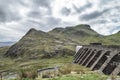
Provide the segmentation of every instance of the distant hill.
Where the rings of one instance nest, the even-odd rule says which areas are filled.
[[[16,42],[0,42],[0,47],[6,46],[10,46],[14,44]]]
[[[105,36],[105,39],[103,39],[105,43],[113,45],[120,45],[120,31],[115,34],[109,35],[110,36]]]
[[[9,49],[5,54],[5,56],[9,57],[18,58],[16,57],[29,58],[38,58],[36,57],[45,58],[50,58],[56,56],[61,56],[74,55],[75,51],[76,44],[77,45],[83,45],[88,44],[92,42],[102,42],[103,44],[110,45],[120,45],[120,39],[118,37],[120,36],[120,32],[116,34],[108,36],[104,36],[99,34],[90,28],[90,26],[85,24],[83,24],[79,25],[70,27],[62,28],[56,28],[48,32],[44,32],[39,30],[33,29],[33,28],[28,31],[22,39],[12,46]]]

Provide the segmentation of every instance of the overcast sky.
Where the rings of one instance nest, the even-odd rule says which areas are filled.
[[[63,27],[81,24],[88,24],[92,26],[90,27],[99,33],[104,35],[108,35],[113,34],[119,31],[120,31],[120,0],[0,0],[0,41],[4,42],[7,41],[18,41],[30,28],[34,28],[45,31],[48,31],[56,27]]]

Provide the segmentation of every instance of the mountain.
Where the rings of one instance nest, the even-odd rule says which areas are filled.
[[[66,39],[71,40],[78,43],[82,45],[85,44],[89,44],[91,42],[98,42],[99,39],[96,38],[100,38],[103,37],[103,36],[99,34],[93,30],[92,30],[90,26],[85,24],[81,24],[81,25],[74,26],[72,27],[60,28],[56,28],[49,32],[49,34],[53,35],[57,37]]]
[[[8,46],[3,46],[5,47],[0,47],[0,59],[2,59],[4,55],[9,48]]]
[[[110,36],[105,36],[105,39],[103,40],[106,40],[106,43],[114,45],[120,45],[120,31],[115,34],[109,35]]]
[[[59,28],[56,28],[49,32],[52,33],[62,34],[60,33],[65,34],[70,34],[71,36],[71,34],[76,36],[80,36],[85,37],[83,36],[92,35],[90,36],[95,35],[99,35],[99,34],[91,29],[89,25],[84,24],[80,24],[82,25],[78,25],[73,27]]]
[[[120,45],[118,37],[120,34],[116,34],[109,36],[104,36],[99,34],[93,30],[92,30],[90,26],[85,24],[83,24],[79,25],[70,27],[62,28],[56,28],[48,32],[44,32],[39,30],[37,30],[33,28],[28,31],[22,38],[22,39],[8,49],[8,50],[5,54],[5,56],[15,58],[21,57],[24,58],[49,58],[59,56],[63,56],[74,55],[75,51],[75,47],[78,45],[83,45],[88,44],[92,42],[102,42],[104,44],[116,44],[116,43]],[[113,42],[113,41],[117,41],[118,42]]]
[[[69,41],[65,39],[56,38],[55,36],[49,34],[39,30],[31,29],[30,29],[22,39],[18,42],[9,48],[10,49],[6,52],[5,56],[16,57],[32,58],[39,57],[43,58],[48,57],[48,58],[53,57],[57,55],[59,56],[59,55],[63,56],[68,55],[72,55],[74,52],[73,47],[75,47],[76,43],[72,43],[72,41]],[[65,53],[67,54],[64,54]]]
[[[10,46],[14,44],[16,42],[0,42],[0,47],[6,46]]]

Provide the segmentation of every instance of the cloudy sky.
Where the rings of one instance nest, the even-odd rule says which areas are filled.
[[[0,0],[0,41],[4,42],[7,41],[18,41],[30,28],[34,28],[45,31],[48,31],[56,27],[63,27],[81,24],[88,24],[92,26],[90,27],[99,33],[104,35],[108,35],[113,34],[119,31],[120,31],[120,1],[118,0]]]

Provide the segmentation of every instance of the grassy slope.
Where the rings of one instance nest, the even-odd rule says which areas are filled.
[[[120,45],[120,41],[119,36],[120,36],[120,32],[117,33],[112,35],[106,36],[101,35],[96,32],[95,31],[91,29],[89,25],[76,25],[78,26],[63,28],[56,28],[49,32],[49,34],[53,35],[57,37],[63,38],[68,40],[72,40],[72,41],[82,45],[83,44],[88,44],[92,42],[96,42],[103,43],[105,45]]]
[[[59,74],[60,74],[62,75],[49,79],[42,79],[38,78],[38,80],[106,80],[108,76],[103,75],[98,73],[98,72],[91,71],[91,70],[82,66],[75,64],[67,64],[63,66],[59,69]],[[78,73],[75,73],[76,72]]]
[[[79,45],[83,45],[88,44],[92,42],[100,42],[106,45],[111,45],[115,44],[120,45],[118,37],[119,37],[119,34],[108,36],[103,36],[99,34],[93,30],[91,29],[89,25],[78,25],[74,27],[58,28],[56,28],[51,31],[47,33],[42,31],[37,31],[39,30],[32,29],[29,31],[27,33],[22,39],[13,46],[11,47],[10,48],[6,54],[6,56],[9,56],[14,58],[19,57],[26,58],[47,57],[47,58],[55,56],[59,54],[60,55],[74,55],[75,51],[75,46]]]
[[[104,75],[97,74],[93,73],[95,74],[86,74],[82,75],[78,74],[73,74],[75,75],[71,74],[60,77],[49,79],[42,79],[45,80],[106,80],[108,78]]]
[[[52,57],[57,54],[56,51],[61,55],[63,55],[63,51],[65,53],[66,51],[66,55],[68,52],[68,54],[72,54],[74,53],[75,43],[71,45],[69,45],[69,42],[71,41],[67,41],[63,39],[57,38],[51,35],[50,35],[47,33],[40,31],[36,31],[38,30],[31,29],[20,41],[11,47],[10,48],[6,54],[4,55],[9,56],[16,58],[15,57],[33,58],[38,57],[49,57],[53,56]]]
[[[0,47],[0,56],[1,56],[7,51],[9,47]]]
[[[69,41],[69,40],[73,40],[71,41],[78,43],[78,45],[81,44],[81,45],[88,44],[92,42],[103,42],[104,44],[103,40],[104,38],[105,37],[99,34],[93,30],[91,29],[89,25],[78,25],[74,27],[60,28],[56,28],[49,32],[49,34],[53,35],[57,37],[63,38]]]
[[[2,64],[0,67],[0,71],[7,70],[14,71],[18,71],[23,68],[32,68],[37,69],[49,67],[57,66],[62,65],[67,63],[71,63],[73,59],[71,58],[73,57],[68,56],[70,57],[61,57],[46,59],[39,59],[31,60],[25,59],[27,60],[23,59],[14,59],[14,60],[7,58],[2,59],[2,61],[0,61],[0,64]]]
[[[107,36],[105,37],[106,39],[106,43],[114,45],[120,45],[120,32],[118,32],[118,33],[110,35],[111,36]]]

